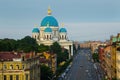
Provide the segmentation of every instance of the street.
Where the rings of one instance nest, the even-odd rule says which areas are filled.
[[[67,72],[64,78],[64,80],[100,80],[96,67],[93,62],[92,60],[91,53],[89,49],[82,49],[84,50],[79,50],[77,55],[75,55],[70,69],[69,72]]]

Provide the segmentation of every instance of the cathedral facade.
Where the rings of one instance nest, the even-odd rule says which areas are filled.
[[[36,40],[39,45],[41,44],[48,45],[48,46],[52,45],[52,43],[57,41],[60,45],[69,51],[69,57],[73,56],[73,42],[69,40],[68,39],[66,27],[65,29],[63,26],[60,28],[58,23],[56,19],[51,15],[52,12],[50,8],[49,7],[47,13],[49,14],[45,17],[43,19],[41,22],[40,26],[38,29],[37,27],[33,28],[32,33],[32,38],[36,39]]]

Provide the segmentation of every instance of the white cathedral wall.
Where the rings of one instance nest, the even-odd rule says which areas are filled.
[[[53,33],[53,37],[54,37],[58,38],[59,36],[58,35],[59,31],[59,27],[55,27],[51,26],[50,28],[52,29]]]
[[[32,38],[37,39],[38,39],[39,35],[39,33],[32,33]]]

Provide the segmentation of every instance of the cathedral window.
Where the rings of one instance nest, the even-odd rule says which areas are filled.
[[[62,35],[61,34],[60,39],[62,39]]]
[[[64,39],[64,36],[62,34],[62,39]]]
[[[49,37],[47,34],[47,41]]]
[[[50,34],[50,38],[51,40],[51,36]]]

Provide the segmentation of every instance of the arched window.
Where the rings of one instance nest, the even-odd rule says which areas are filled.
[[[50,34],[50,38],[51,40],[51,36]]]
[[[66,35],[65,34],[65,39],[67,39]]]
[[[47,34],[47,41],[49,37]]]
[[[62,39],[64,39],[64,36],[62,34]]]
[[[16,65],[16,69],[19,69],[19,65]]]
[[[23,70],[25,68],[23,64],[22,67]]]
[[[13,69],[13,65],[10,65],[10,69]]]

